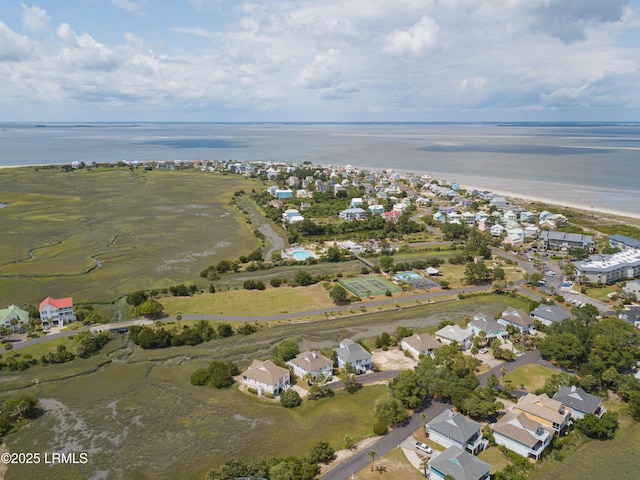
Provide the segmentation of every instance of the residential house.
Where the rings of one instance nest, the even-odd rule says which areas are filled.
[[[522,222],[530,222],[534,219],[535,215],[532,212],[528,211],[524,211],[520,213],[519,220]]]
[[[630,237],[623,235],[619,234],[615,234],[610,237],[609,242],[610,246],[614,248],[618,248],[621,250],[640,250],[640,241]]]
[[[410,352],[415,358],[419,358],[422,355],[428,355],[433,358],[434,356],[434,351],[442,346],[442,344],[434,339],[429,334],[423,333],[425,334],[416,334],[406,337],[401,340],[401,347],[406,352]]]
[[[495,207],[497,209],[503,209],[507,207],[508,203],[505,197],[503,196],[494,196],[490,201],[490,205],[491,207]]]
[[[322,355],[314,351],[307,351],[300,354],[286,363],[293,369],[295,375],[302,379],[303,379],[310,375],[314,380],[321,374],[328,380],[333,376],[333,361]]]
[[[296,187],[299,185],[299,181],[298,177],[294,176],[290,176],[288,180],[288,186],[291,187]]]
[[[471,343],[472,335],[471,331],[467,329],[463,329],[457,325],[447,325],[435,333],[435,337],[445,345],[454,344],[458,345],[464,351],[471,347]]]
[[[520,247],[523,243],[525,236],[524,231],[520,228],[514,228],[506,230],[506,235],[503,241],[504,244],[508,244],[514,247]]]
[[[365,248],[361,245],[357,243],[350,240],[345,240],[347,241],[343,241],[337,242],[338,246],[343,249],[355,254],[359,254],[364,252]]]
[[[487,341],[497,337],[501,338],[507,336],[507,331],[506,326],[499,323],[494,319],[483,314],[480,313],[474,316],[473,320],[469,323],[468,327],[471,331],[473,335],[478,335],[482,332],[485,332]]]
[[[553,435],[547,430],[539,422],[528,417],[523,413],[509,412],[496,423],[491,426],[496,444],[504,446],[510,450],[526,458],[539,459],[543,451],[551,442]]]
[[[546,394],[536,395],[529,393],[525,396],[520,398],[514,408],[516,413],[524,413],[527,417],[540,423],[547,429],[554,433],[559,434],[569,426],[571,419],[572,409],[563,405],[560,401],[549,398]]]
[[[399,220],[402,215],[402,212],[397,210],[390,210],[392,211],[384,212],[382,215],[385,220],[389,220],[395,222]]]
[[[625,284],[624,289],[623,287],[624,292],[631,294],[635,294],[636,296],[640,296],[640,280],[633,280],[635,281],[630,281]]]
[[[531,317],[538,320],[546,326],[550,326],[554,323],[558,323],[566,319],[571,318],[571,313],[567,310],[561,307],[554,305],[542,304],[530,313]]]
[[[497,223],[490,227],[490,232],[493,237],[499,237],[504,231],[505,230],[503,226]]]
[[[475,216],[473,213],[469,212],[462,212],[464,213],[460,214],[460,222],[468,226],[473,226],[475,222]]]
[[[290,189],[277,189],[275,192],[275,196],[280,199],[291,198],[293,197],[293,191]]]
[[[360,197],[355,197],[350,200],[350,208],[361,207],[363,206],[363,199]]]
[[[433,219],[438,222],[443,223],[444,223],[447,221],[447,217],[444,213],[440,212],[435,212],[437,213],[433,214]]]
[[[429,473],[428,477],[432,480],[444,480],[448,475],[458,480],[489,480],[491,465],[481,460],[458,447],[452,446],[443,452],[430,458],[428,462],[428,469]]]
[[[517,215],[511,210],[509,210],[503,214],[502,218],[504,223],[511,222],[516,222],[517,220]]]
[[[540,231],[539,227],[535,225],[527,225],[524,230],[525,238],[535,238],[539,235]]]
[[[595,247],[595,242],[593,236],[555,231],[541,231],[540,238],[542,248],[550,250],[559,250],[575,248],[582,248],[592,253]]]
[[[640,277],[640,250],[629,249],[612,255],[596,255],[584,260],[574,262],[577,277],[585,277],[589,283],[598,284],[611,284],[621,280]]]
[[[248,388],[253,388],[257,390],[259,395],[267,393],[275,395],[290,388],[290,370],[276,365],[270,360],[262,361],[255,359],[246,371],[242,373],[242,382]]]
[[[571,386],[563,386],[556,392],[552,398],[560,402],[566,407],[570,408],[571,412],[571,418],[576,419],[582,419],[587,413],[594,414],[599,418],[606,411],[602,404],[602,398],[585,392],[583,388],[573,385]]]
[[[339,213],[339,217],[348,221],[363,220],[367,218],[367,212],[361,208],[351,208],[343,210]]]
[[[507,326],[512,325],[522,333],[529,333],[536,332],[533,323],[533,318],[521,309],[517,309],[510,307],[501,313],[501,317],[497,321],[501,324]]]
[[[39,307],[40,317],[43,324],[47,323],[51,326],[62,326],[65,324],[76,320],[73,309],[73,301],[71,297],[56,299],[48,297],[40,303]]]
[[[482,211],[480,211],[475,214],[475,220],[478,222],[486,222],[489,217],[489,216],[486,212]]]
[[[369,205],[368,208],[369,212],[373,215],[382,215],[384,212],[384,206],[382,205]]]
[[[454,446],[467,451],[474,455],[485,449],[489,442],[483,438],[481,431],[481,424],[464,416],[460,413],[447,409],[427,424],[425,428],[429,439],[446,448]]]
[[[372,355],[358,343],[356,343],[349,339],[345,339],[340,343],[340,347],[334,350],[336,354],[339,368],[344,369],[348,363],[356,373],[365,373],[367,370],[372,368]]]
[[[11,305],[4,309],[0,309],[0,324],[7,328],[12,328],[16,331],[28,323],[29,319],[29,315],[27,311],[21,309],[15,305]],[[11,323],[12,319],[16,321],[15,328],[14,328]]]
[[[452,212],[447,215],[447,219],[449,223],[461,223],[460,220],[460,214],[459,214],[456,212]]]

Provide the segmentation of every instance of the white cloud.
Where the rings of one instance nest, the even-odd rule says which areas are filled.
[[[206,38],[214,38],[220,35],[215,32],[211,31],[198,27],[171,27],[169,30],[173,33],[178,33],[182,34],[193,35]]]
[[[58,37],[63,41],[63,47],[60,52],[60,57],[63,64],[67,67],[71,67],[83,70],[111,70],[116,68],[117,60],[112,50],[97,41],[86,33],[79,36],[74,32],[68,24],[64,23],[58,27],[57,32]]]
[[[313,89],[318,88],[326,88],[338,85],[341,69],[339,54],[334,50],[330,50],[326,55],[316,55],[313,62],[302,69],[300,73],[293,82],[294,86]]]
[[[415,24],[407,30],[397,30],[386,36],[387,43],[383,49],[383,53],[394,56],[421,56],[428,50],[432,49],[436,46],[440,32],[440,28],[436,22],[425,15]]]
[[[50,18],[46,11],[36,6],[29,6],[22,4],[23,17],[22,22],[26,29],[35,32],[45,30],[48,26]]]
[[[16,33],[9,29],[4,23],[0,21],[0,61],[19,61],[28,58],[33,52],[33,47],[28,37]]]
[[[147,4],[147,0],[111,0],[112,5],[116,7],[132,14],[142,14]]]

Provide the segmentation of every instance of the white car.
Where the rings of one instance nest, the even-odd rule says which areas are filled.
[[[480,354],[486,354],[488,351],[488,349],[483,347],[483,349],[482,347],[479,351]]]
[[[548,271],[544,274],[547,275],[545,276],[552,277],[556,275],[554,271]]]
[[[415,448],[424,452],[428,454],[430,454],[433,452],[432,450],[427,444],[419,442],[416,442],[415,444]]]

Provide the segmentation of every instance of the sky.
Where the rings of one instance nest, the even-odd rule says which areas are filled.
[[[209,121],[213,122],[292,121],[303,122],[454,121],[640,121],[640,0],[148,0],[41,0],[30,3],[4,0],[0,2],[0,121]]]

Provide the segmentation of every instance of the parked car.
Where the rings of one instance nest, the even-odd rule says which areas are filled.
[[[482,347],[479,351],[479,353],[484,354],[486,354],[488,351],[488,349],[483,347],[483,349]]]
[[[429,454],[433,453],[433,451],[427,444],[419,442],[416,442],[415,444],[415,448]]]

